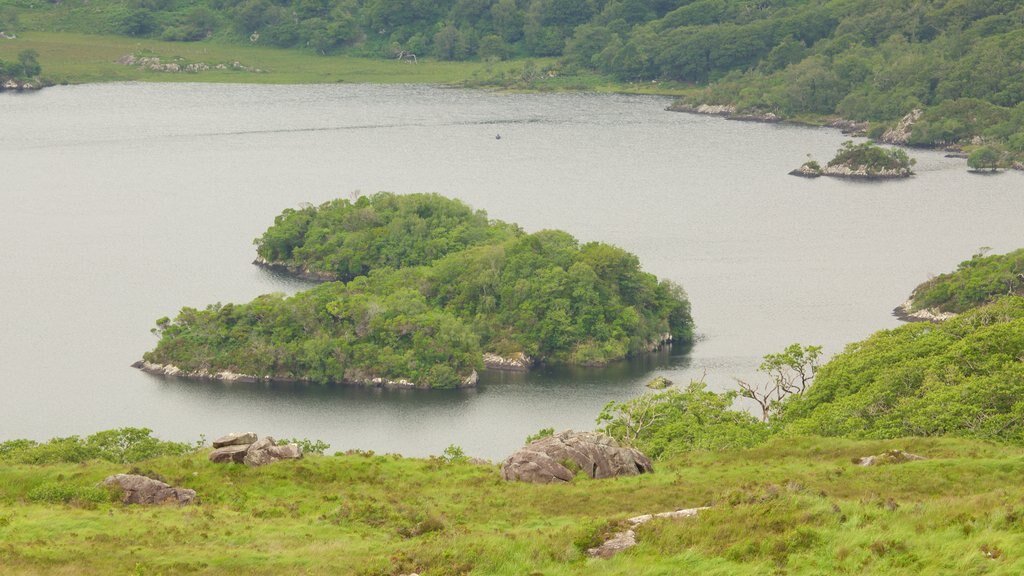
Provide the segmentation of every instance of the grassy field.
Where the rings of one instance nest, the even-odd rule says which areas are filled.
[[[102,463],[79,465],[0,465],[0,574],[322,574],[395,575],[416,572],[422,575],[697,574],[1024,574],[1024,450],[974,442],[931,439],[873,442],[807,438],[780,440],[759,449],[713,454],[698,454],[659,464],[653,475],[610,480],[579,479],[567,485],[542,486],[503,482],[496,467],[365,454],[308,457],[258,469],[210,464],[204,454],[152,460],[136,465],[142,470],[198,491],[201,504],[185,507],[130,507],[110,502],[93,486],[108,474],[127,471],[131,466]],[[652,521],[638,531],[639,546],[608,560],[586,558],[584,550],[632,515],[701,505],[713,506],[695,519]],[[896,447],[930,457],[928,461],[868,468],[853,465],[850,459]]]
[[[15,60],[21,50],[32,49],[37,50],[44,77],[55,83],[80,83],[124,81],[289,84],[318,83],[401,83],[464,84],[474,86],[537,90],[564,90],[568,89],[651,94],[680,94],[686,87],[659,83],[622,84],[594,74],[550,77],[523,82],[521,78],[526,61],[482,62],[447,62],[425,59],[414,64],[385,59],[358,58],[347,56],[319,56],[299,50],[289,50],[206,41],[187,43],[63,32],[21,32],[17,40],[0,40],[0,59]],[[118,64],[117,60],[126,55],[159,57],[162,63],[205,63],[210,65],[238,63],[263,72],[213,69],[197,73],[152,71]],[[539,59],[531,62],[536,69],[557,68],[554,59]]]

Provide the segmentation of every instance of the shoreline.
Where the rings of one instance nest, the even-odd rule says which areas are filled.
[[[269,271],[288,275],[295,278],[312,282],[322,283],[340,281],[339,277],[329,273],[312,271],[304,267],[276,261],[268,261],[258,255],[252,264]]]
[[[313,381],[307,378],[265,377],[237,373],[225,370],[214,372],[204,369],[193,371],[186,371],[174,365],[153,363],[145,360],[139,360],[130,366],[148,374],[194,380],[207,380],[231,383],[243,383],[247,384],[262,383],[299,384],[312,385]],[[394,380],[378,377],[362,380],[351,380],[333,381],[328,384],[334,385],[373,388],[406,389],[429,390],[434,389],[427,386],[421,386],[414,382],[404,379]],[[471,388],[476,387],[479,379],[479,374],[475,370],[468,376],[455,389]]]
[[[922,322],[939,323],[943,321],[958,316],[954,313],[942,312],[932,309],[928,309],[912,311],[913,300],[909,299],[892,310],[892,315],[901,321],[909,323],[918,323]]]

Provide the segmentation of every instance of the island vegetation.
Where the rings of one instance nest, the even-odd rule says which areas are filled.
[[[259,379],[297,380],[321,383],[388,383],[426,387],[451,387],[470,383],[486,352],[504,356],[524,355],[540,362],[600,365],[674,342],[684,345],[692,341],[693,327],[688,300],[681,287],[642,271],[635,255],[598,241],[581,244],[566,232],[548,230],[526,235],[513,226],[488,221],[485,214],[436,195],[416,195],[403,199],[390,195],[326,204],[320,208],[284,212],[257,242],[266,255],[351,278],[353,272],[367,272],[346,282],[328,282],[294,296],[264,295],[247,304],[215,304],[203,310],[184,308],[175,319],[160,318],[155,331],[161,337],[155,349],[143,357],[152,365],[173,366],[189,375],[240,374]],[[426,221],[439,226],[432,233]]]
[[[814,159],[808,161],[789,174],[806,177],[829,176],[849,178],[877,179],[904,178],[913,175],[912,166],[916,164],[916,160],[912,158],[902,149],[881,147],[870,141],[857,144],[852,141],[846,141],[823,169]]]
[[[987,248],[983,248],[970,259],[960,263],[954,272],[939,275],[923,283],[914,289],[908,304],[904,305],[905,313],[911,314],[928,311],[932,314],[957,314],[988,303],[1002,296],[1011,295],[1024,296],[1024,248],[1002,255],[986,255]]]
[[[460,201],[433,194],[397,195],[383,192],[369,196],[362,196],[355,200],[341,199],[299,209],[286,209],[255,243],[262,263],[282,267],[296,274],[308,277],[347,281],[377,269],[427,265],[449,254],[477,245],[499,244],[522,235],[520,228],[498,221],[490,221],[483,211],[474,211]]]

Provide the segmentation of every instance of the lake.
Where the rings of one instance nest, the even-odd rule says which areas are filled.
[[[880,184],[787,176],[808,156],[827,161],[846,138],[834,130],[725,121],[720,118],[666,112],[667,98],[592,94],[509,94],[425,86],[322,85],[286,86],[162,84],[108,84],[51,88],[32,94],[0,95],[0,440],[43,439],[125,426],[149,426],[161,438],[188,441],[238,430],[328,441],[335,450],[360,449],[425,457],[455,443],[470,454],[500,460],[541,427],[589,429],[607,401],[633,398],[657,374],[681,383],[702,377],[713,390],[731,389],[735,378],[756,379],[760,358],[793,342],[823,345],[829,355],[879,329],[900,324],[890,313],[920,281],[954,268],[984,245],[999,253],[1024,246],[1024,179],[1019,172],[986,177],[968,174],[963,161],[915,150],[917,177]],[[690,295],[700,340],[689,350],[669,350],[599,369],[559,368],[524,374],[486,373],[477,390],[419,391],[226,384],[160,378],[128,367],[155,344],[154,320],[188,306],[245,301],[266,292],[294,292],[308,285],[255,267],[253,241],[284,208],[380,191],[440,192],[532,231],[561,227],[584,241],[602,240],[636,253],[646,270],[684,285]]]

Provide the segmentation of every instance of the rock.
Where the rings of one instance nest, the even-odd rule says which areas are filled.
[[[208,457],[211,462],[218,463],[230,463],[232,462],[239,463],[243,462],[249,447],[248,445],[231,445],[213,450]]]
[[[864,167],[853,168],[845,165],[832,165],[824,167],[822,175],[845,178],[862,179],[878,179],[907,178],[913,175],[912,171],[908,168],[904,169],[900,168],[890,170],[886,169],[870,172]]]
[[[853,135],[863,135],[869,126],[869,122],[861,122],[840,118],[839,118],[827,124],[827,126],[841,130],[842,134]]]
[[[130,366],[152,374],[195,379],[216,380],[227,382],[252,383],[261,380],[255,376],[236,373],[228,371],[212,372],[204,368],[196,371],[187,371],[171,364],[163,365],[142,360],[134,363]]]
[[[712,115],[730,115],[736,113],[736,107],[731,105],[715,105],[701,104],[694,109],[694,112],[701,114]]]
[[[487,369],[513,371],[528,371],[534,363],[533,359],[521,352],[516,352],[507,357],[492,353],[484,353],[483,358],[484,364]]]
[[[107,478],[101,483],[105,486],[115,486],[123,490],[122,502],[126,504],[140,504],[149,505],[153,504],[174,503],[180,505],[186,505],[192,503],[196,496],[196,491],[189,489],[172,487],[165,483],[145,476],[130,474],[118,474]]]
[[[232,432],[213,441],[213,448],[220,448],[226,446],[241,445],[245,445],[247,446],[257,441],[258,437],[256,433],[252,432]]]
[[[887,144],[904,145],[908,143],[914,125],[922,116],[923,110],[919,109],[915,109],[900,119],[896,126],[884,132],[879,141]]]
[[[514,480],[544,484],[558,482],[570,482],[574,476],[573,472],[543,452],[524,449],[520,449],[507,459],[503,464],[501,473],[503,480]]]
[[[245,455],[243,460],[246,465],[252,467],[262,466],[286,459],[301,459],[303,455],[301,447],[297,444],[293,443],[282,446],[275,445],[274,440],[270,437],[265,437],[251,445]]]
[[[587,556],[607,559],[620,552],[636,545],[635,529],[641,525],[653,519],[660,518],[669,518],[673,519],[695,517],[700,511],[708,509],[708,507],[697,507],[699,508],[683,509],[661,513],[644,515],[631,518],[627,521],[629,525],[627,529],[616,533],[608,540],[599,546],[587,550]]]
[[[893,315],[899,319],[906,322],[927,322],[938,323],[956,316],[956,314],[951,312],[944,312],[934,308],[928,308],[920,310],[913,310],[913,295],[911,298],[893,310]]]
[[[821,176],[823,172],[819,165],[816,169],[813,164],[805,163],[798,168],[793,170],[788,173],[790,175],[807,178],[816,178]]]
[[[913,461],[926,460],[927,458],[897,449],[886,451],[878,455],[864,457],[854,459],[853,463],[862,466],[871,466],[891,464],[899,464]]]
[[[502,465],[502,479],[538,483],[569,482],[578,471],[596,479],[653,472],[652,464],[646,456],[633,448],[621,447],[609,436],[595,432],[574,432],[570,430],[537,440],[514,453]]]
[[[674,383],[670,380],[662,376],[658,376],[646,384],[646,388],[657,389],[665,389],[672,386]]]

